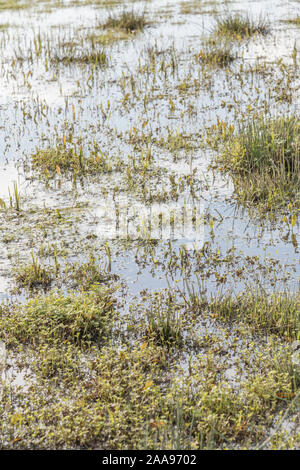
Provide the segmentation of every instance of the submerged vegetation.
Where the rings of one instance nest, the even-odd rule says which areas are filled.
[[[92,47],[94,47],[98,44],[105,45],[103,46],[112,44],[117,41],[130,39],[131,35],[131,34],[127,32],[122,30],[118,31],[118,30],[109,30],[111,29],[101,32],[96,32],[89,35],[88,38],[91,43]]]
[[[196,60],[200,61],[200,62],[214,66],[218,66],[223,67],[227,66],[234,61],[236,57],[232,52],[232,46],[228,44],[220,45],[217,44],[213,41],[208,41],[204,48],[196,55]]]

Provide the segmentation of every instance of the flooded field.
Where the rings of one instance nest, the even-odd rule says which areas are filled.
[[[300,449],[300,292],[299,223],[300,203],[300,1],[149,0],[145,1],[97,0],[0,0],[0,427],[0,449]]]

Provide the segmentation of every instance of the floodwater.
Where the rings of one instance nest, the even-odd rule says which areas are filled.
[[[255,110],[272,116],[299,112],[299,79],[296,66],[299,60],[300,28],[283,20],[300,15],[300,4],[296,1],[180,1],[154,0],[144,2],[132,1],[100,5],[65,2],[64,7],[51,7],[51,2],[33,2],[30,8],[0,11],[0,299],[24,301],[28,294],[11,291],[15,286],[14,270],[36,256],[53,266],[53,252],[57,250],[59,263],[86,261],[91,252],[99,254],[99,265],[114,274],[122,286],[120,297],[125,314],[130,312],[130,303],[144,293],[170,289],[182,296],[187,288],[210,296],[253,290],[298,292],[300,278],[299,235],[299,217],[292,226],[279,212],[267,217],[252,207],[245,207],[238,203],[232,178],[220,171],[215,162],[216,153],[208,147],[206,130],[223,120],[234,125],[242,116],[251,118]],[[194,59],[214,28],[216,17],[227,11],[252,13],[254,19],[267,14],[272,32],[266,37],[258,36],[231,45],[237,58],[228,68],[204,67]],[[32,156],[37,150],[72,145],[87,155],[96,150],[104,158],[103,170],[96,175],[65,175],[56,167],[56,174],[47,177],[32,166]],[[97,50],[105,49],[107,65],[63,61],[66,54],[91,54],[96,35],[104,33],[100,26],[111,12],[120,12],[125,7],[146,13],[147,25],[143,32],[95,46]],[[199,325],[199,337],[209,332],[224,334],[213,321],[207,319]],[[10,381],[26,387],[27,369],[14,374],[13,359],[11,363]],[[234,353],[228,363],[228,381],[235,382]],[[224,340],[229,351],[236,334],[233,329]],[[183,372],[187,367],[185,357],[182,362]],[[16,196],[21,208],[16,211]],[[64,290],[70,286],[58,283]]]

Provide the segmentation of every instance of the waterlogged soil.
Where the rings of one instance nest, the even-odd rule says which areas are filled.
[[[299,196],[270,211],[238,200],[232,177],[222,170],[209,143],[210,132],[223,122],[231,124],[263,114],[269,116],[299,113],[299,26],[285,21],[300,15],[299,2],[176,1],[114,2],[112,1],[24,2],[22,10],[11,4],[0,10],[0,242],[1,349],[0,353],[1,391],[0,448],[227,448],[300,448],[299,400],[299,370],[293,361],[293,346],[299,335],[299,287],[300,273]],[[215,27],[217,18],[230,12],[251,14],[254,18],[267,17],[271,29],[268,35],[230,41],[235,60],[225,68],[196,59]],[[119,15],[126,9],[145,16],[144,31],[108,30],[103,27],[110,14]],[[66,317],[64,298],[79,318],[86,310],[86,327],[66,322],[64,335],[58,332]],[[242,312],[242,299],[251,293],[258,298]],[[287,297],[291,316],[285,324],[286,311],[279,300]],[[231,298],[228,312],[215,302]],[[94,321],[94,312],[101,304],[103,319]],[[50,159],[61,152],[67,154],[67,161]],[[50,308],[56,304],[57,316]]]

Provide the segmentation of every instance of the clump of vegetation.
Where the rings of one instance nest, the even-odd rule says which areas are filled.
[[[95,66],[100,65],[107,65],[107,56],[104,50],[98,51],[92,50],[89,52],[75,52],[71,50],[69,52],[63,55],[56,55],[51,57],[51,61],[56,63],[60,62],[66,64],[91,64]]]
[[[207,1],[203,2],[203,0],[193,0],[185,1],[187,0],[180,2],[180,10],[181,14],[196,14],[209,12],[211,14],[215,12],[217,11],[213,8],[214,1]],[[206,10],[205,8],[211,6],[213,7]]]
[[[217,19],[217,22],[215,30],[215,34],[222,35],[239,38],[247,38],[256,34],[264,35],[268,34],[270,29],[269,24],[267,19],[261,16],[256,21],[248,15],[243,15],[238,13],[234,14],[229,13]]]
[[[38,344],[58,345],[58,343],[87,345],[93,342],[97,342],[110,331],[109,326],[115,314],[113,292],[110,288],[96,286],[89,291],[78,294],[72,293],[65,295],[53,292],[46,296],[37,296],[24,306],[16,306],[8,315],[5,309],[0,311],[0,329],[5,338],[7,344],[16,344],[20,343],[33,345]]]
[[[41,264],[39,260],[32,255],[32,262],[16,270],[15,279],[18,286],[24,288],[32,289],[38,287],[49,288],[53,280],[53,271],[50,267],[46,267]]]
[[[59,175],[62,173],[85,173],[94,174],[111,171],[111,166],[107,156],[103,154],[100,150],[96,149],[87,156],[84,156],[82,148],[78,149],[76,146],[68,147],[64,144],[55,148],[39,149],[32,155],[32,161],[33,169],[41,172],[45,177]]]
[[[287,19],[288,20],[284,20],[284,22],[296,25],[296,26],[300,26],[300,16],[296,16],[298,17]]]
[[[299,194],[300,174],[300,125],[299,120],[295,115],[286,117],[270,118],[259,117],[246,125],[240,126],[236,133],[233,127],[221,122],[215,127],[217,131],[219,140],[216,147],[219,151],[219,160],[225,170],[229,170],[233,176],[235,187],[239,197],[244,201],[249,201],[255,203],[263,203],[266,209],[270,209],[275,205],[283,205],[289,200]]]
[[[229,45],[225,44],[221,46],[217,45],[216,42],[210,41],[206,43],[206,47],[199,52],[196,56],[196,60],[200,61],[200,62],[214,66],[218,66],[223,67],[227,66],[235,60],[235,55],[233,54]]]
[[[175,308],[171,305],[166,306],[155,306],[146,312],[147,325],[146,330],[146,334],[150,339],[154,340],[157,344],[168,347],[175,346],[173,345],[180,346],[183,340],[182,333],[182,326]]]
[[[103,26],[103,28],[110,29],[117,29],[132,33],[136,31],[142,31],[147,24],[144,12],[139,14],[132,10],[130,11],[124,11],[118,16],[114,15],[110,15],[107,20]]]
[[[276,119],[262,119],[254,120],[244,127],[239,129],[237,136],[233,138],[233,145],[238,143],[241,148],[240,159],[236,158],[234,162],[238,168],[246,166],[245,170],[257,170],[265,167],[281,171],[282,169],[288,174],[292,174],[297,173],[300,167],[300,120],[295,116],[289,117],[280,117]]]
[[[92,254],[89,259],[86,263],[81,264],[77,263],[72,266],[72,271],[70,276],[76,285],[80,286],[83,290],[87,290],[93,285],[102,283],[110,279],[110,276],[106,273],[100,270],[95,258]]]
[[[20,204],[20,195],[18,187],[16,182],[14,182],[13,196],[11,193],[9,189],[8,188],[10,203],[10,207],[12,208],[14,207],[17,212],[18,210],[18,213],[21,209]],[[14,205],[13,202],[13,198],[14,200]],[[1,203],[0,201],[0,205],[2,205]]]
[[[117,41],[129,39],[131,37],[130,33],[129,33],[125,31],[118,31],[108,30],[99,34],[95,33],[89,35],[88,38],[92,45],[92,47],[96,47],[99,43],[100,44],[104,46],[110,44],[111,44]]]
[[[0,10],[13,9],[19,9],[28,8],[30,5],[31,7],[32,2],[21,0],[0,0]]]
[[[83,380],[84,376],[82,369],[83,355],[80,350],[70,343],[64,344],[59,342],[53,345],[41,344],[38,349],[38,357],[34,356],[31,365],[32,369],[39,379],[44,380],[52,379],[56,382],[62,380],[68,383],[74,382],[77,378]]]
[[[285,370],[277,370],[275,364],[280,357],[273,361],[269,351],[262,353],[256,367],[262,366],[254,375],[244,380],[237,391],[224,380],[224,368],[221,361],[205,354],[194,358],[187,374],[178,367],[170,367],[164,350],[155,344],[136,344],[119,348],[108,346],[92,350],[92,358],[85,361],[87,372],[86,379],[82,377],[82,367],[77,353],[73,362],[70,356],[72,349],[66,352],[68,359],[59,358],[57,351],[46,349],[38,350],[42,363],[37,366],[40,372],[34,385],[30,387],[26,395],[15,389],[6,390],[0,403],[0,414],[5,405],[5,424],[1,419],[0,430],[3,448],[27,448],[33,446],[40,448],[68,448],[151,449],[209,449],[243,447],[252,447],[265,438],[265,426],[272,426],[275,411],[283,404],[282,396],[294,396],[290,378]],[[60,387],[53,387],[54,377],[58,382]],[[47,394],[40,392],[47,387]],[[19,409],[22,404],[22,415]],[[22,426],[18,425],[22,418]]]
[[[281,336],[287,339],[296,339],[300,332],[300,295],[291,296],[285,295],[274,295],[268,296],[260,292],[258,293],[244,293],[240,294],[234,298],[231,296],[223,296],[212,301],[209,306],[212,312],[220,318],[227,320],[240,321],[247,323],[256,331],[264,331]]]
[[[0,430],[2,448],[59,448],[160,449],[200,449],[251,448],[263,444],[276,417],[297,399],[297,385],[290,371],[287,350],[280,341],[270,334],[270,341],[262,347],[242,335],[238,341],[226,344],[222,335],[218,336],[213,331],[200,338],[197,353],[192,349],[187,363],[178,362],[179,354],[178,348],[191,325],[190,313],[195,319],[194,310],[184,311],[186,321],[179,323],[175,316],[178,307],[169,296],[165,303],[158,293],[151,301],[152,317],[148,322],[150,337],[131,336],[128,322],[121,324],[122,320],[113,309],[113,291],[97,286],[86,292],[64,296],[54,292],[47,296],[39,296],[22,306],[0,305],[0,337],[5,339],[8,350],[18,352],[34,373],[31,385],[26,392],[12,384],[4,389],[0,401]],[[274,435],[277,445],[294,446],[294,441],[288,443],[278,432]],[[139,316],[131,318],[139,308],[143,310],[143,305],[133,305],[129,321],[136,325]],[[233,381],[228,380],[227,372],[231,367],[233,355],[236,371]],[[228,337],[233,326],[221,331]],[[24,353],[19,345],[27,345]],[[216,303],[216,311],[221,308]]]
[[[18,186],[16,182],[14,182],[13,194],[8,187],[9,199],[10,203],[10,207],[11,209],[15,209],[18,213],[19,212],[21,211],[21,207],[20,202],[21,198]],[[4,210],[7,209],[7,206],[5,202],[1,197],[0,200],[0,209]]]

